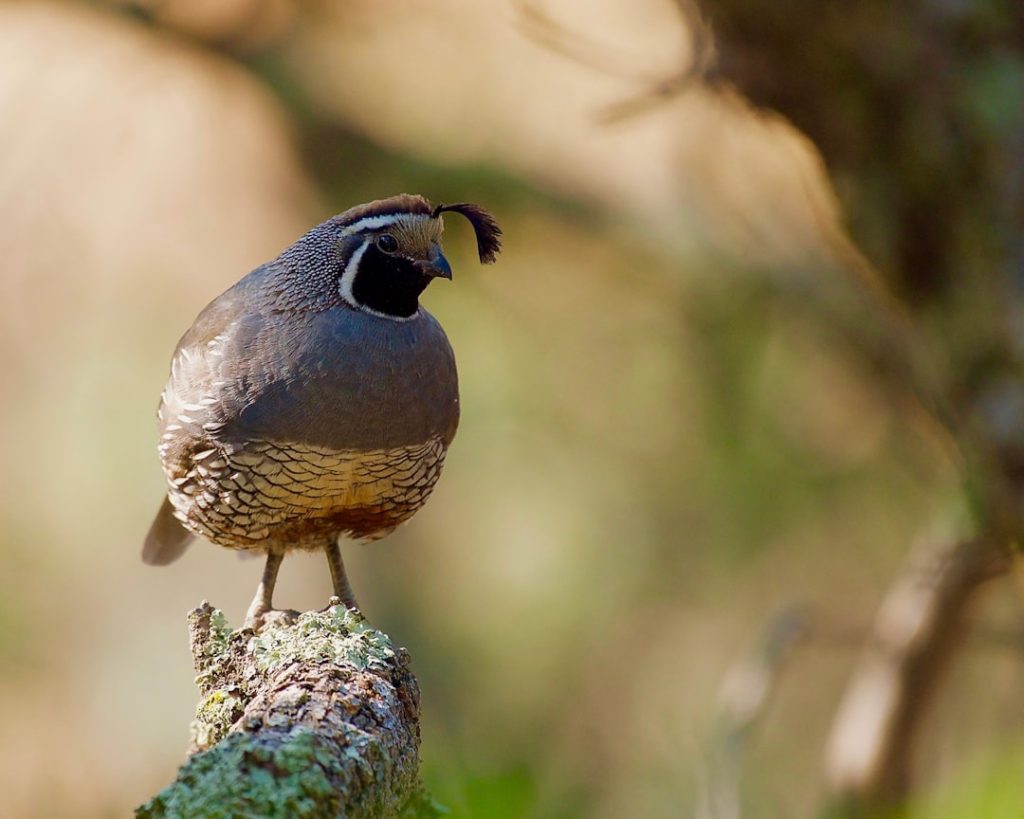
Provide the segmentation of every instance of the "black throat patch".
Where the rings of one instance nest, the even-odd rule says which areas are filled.
[[[417,268],[413,262],[403,257],[384,254],[374,243],[370,243],[361,258],[352,285],[352,295],[357,304],[383,314],[399,318],[408,318],[415,314],[418,308],[418,298],[432,278]]]

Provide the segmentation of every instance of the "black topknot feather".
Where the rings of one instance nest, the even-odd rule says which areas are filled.
[[[436,219],[442,212],[457,212],[469,220],[474,230],[476,236],[479,258],[481,262],[486,264],[494,262],[501,248],[501,241],[502,231],[493,216],[485,209],[477,205],[469,203],[456,203],[446,205],[440,204],[432,210],[431,216]]]

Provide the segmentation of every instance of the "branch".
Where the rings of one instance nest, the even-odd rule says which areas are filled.
[[[757,646],[732,666],[720,688],[708,771],[699,793],[696,814],[697,819],[738,819],[742,816],[741,803],[741,789],[744,760],[752,734],[768,707],[771,699],[780,682],[784,666],[798,646],[811,636],[812,629],[806,613],[795,606],[779,612],[769,622]]]
[[[404,649],[394,649],[388,637],[370,626],[358,612],[332,602],[324,612],[285,613],[256,633],[249,629],[231,631],[221,612],[204,603],[188,615],[190,640],[201,698],[192,727],[190,755],[174,782],[136,811],[137,818],[238,816],[341,817],[365,817],[437,815],[422,786],[418,775],[419,719],[419,689]]]
[[[827,757],[827,770],[835,815],[872,815],[892,809],[906,798],[910,779],[911,755],[915,737],[945,669],[963,633],[965,614],[975,592],[983,583],[1009,570],[1011,552],[994,544],[993,539],[981,538],[960,543],[923,542],[913,549],[904,570],[891,587],[878,612],[868,647],[855,669],[832,731]]]

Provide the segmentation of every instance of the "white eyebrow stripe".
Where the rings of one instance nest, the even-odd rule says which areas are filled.
[[[376,229],[394,224],[404,219],[425,218],[429,218],[429,214],[419,214],[403,212],[395,214],[383,214],[375,216],[363,218],[343,228],[342,235],[347,236],[365,230]]]

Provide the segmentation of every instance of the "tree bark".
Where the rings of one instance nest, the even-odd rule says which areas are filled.
[[[162,817],[369,817],[438,815],[419,780],[419,690],[404,649],[395,649],[386,635],[370,626],[359,613],[333,602],[322,612],[282,613],[256,633],[250,629],[230,630],[222,613],[205,602],[188,616],[191,646],[201,697],[192,726],[190,754],[174,782],[135,811],[139,819]]]

